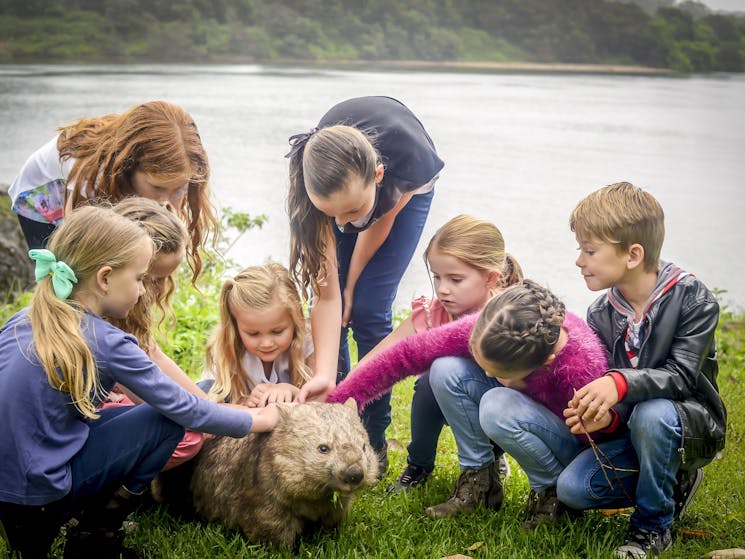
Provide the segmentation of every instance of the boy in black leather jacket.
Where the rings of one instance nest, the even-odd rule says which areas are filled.
[[[580,252],[576,262],[590,290],[608,290],[589,307],[587,321],[606,347],[610,369],[606,375],[578,390],[564,414],[573,433],[580,433],[593,419],[591,430],[624,426],[613,439],[599,445],[616,470],[601,467],[591,450],[583,451],[560,475],[557,491],[560,501],[576,509],[635,505],[625,543],[615,551],[618,558],[635,558],[655,555],[671,546],[671,524],[684,513],[703,477],[701,467],[711,461],[725,445],[726,412],[716,384],[717,366],[714,337],[719,311],[715,297],[696,277],[659,258],[664,236],[664,213],[654,196],[628,183],[616,183],[594,192],[578,203],[571,216],[570,227],[575,232]],[[609,487],[606,474],[614,487]]]

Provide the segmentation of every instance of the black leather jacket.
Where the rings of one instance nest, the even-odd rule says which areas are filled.
[[[588,310],[587,323],[597,333],[607,350],[609,366],[624,376],[628,386],[627,394],[618,409],[622,417],[634,407],[629,404],[655,398],[665,398],[673,401],[679,415],[682,429],[681,468],[688,470],[703,466],[712,460],[725,445],[726,410],[719,394],[716,380],[718,368],[714,336],[719,314],[719,306],[713,294],[695,276],[689,275],[679,280],[677,284],[652,305],[645,318],[644,338],[638,355],[639,361],[637,368],[632,368],[625,349],[626,318],[613,308],[604,293]]]

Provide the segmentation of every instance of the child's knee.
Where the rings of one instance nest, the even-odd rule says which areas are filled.
[[[571,509],[580,510],[584,510],[588,504],[588,498],[587,491],[570,472],[564,470],[558,477],[556,490],[559,501]]]
[[[484,394],[479,405],[479,421],[482,429],[489,438],[496,441],[500,440],[505,437],[509,433],[519,429],[514,419],[517,415],[513,412],[514,402],[509,391],[499,388],[493,388]]]
[[[633,410],[628,423],[628,426],[633,435],[635,433],[641,434],[648,433],[656,427],[661,427],[667,430],[680,428],[680,421],[676,408],[671,400],[663,399],[653,399],[637,403]]]
[[[448,356],[435,359],[430,368],[429,379],[430,385],[434,392],[453,385],[458,383],[461,378],[462,364],[462,358],[456,357]]]

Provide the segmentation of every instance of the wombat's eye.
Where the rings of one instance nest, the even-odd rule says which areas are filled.
[[[320,453],[325,454],[329,452],[330,450],[330,449],[327,445],[323,444],[319,445],[318,449]]]

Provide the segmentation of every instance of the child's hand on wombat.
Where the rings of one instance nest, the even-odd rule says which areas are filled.
[[[280,418],[280,414],[276,404],[270,404],[262,408],[245,408],[253,417],[253,423],[250,430],[252,432],[263,432],[272,431],[278,424]]]
[[[299,393],[300,388],[288,383],[263,383],[255,386],[248,397],[240,402],[249,407],[263,407],[270,403],[289,403],[293,401]]]

